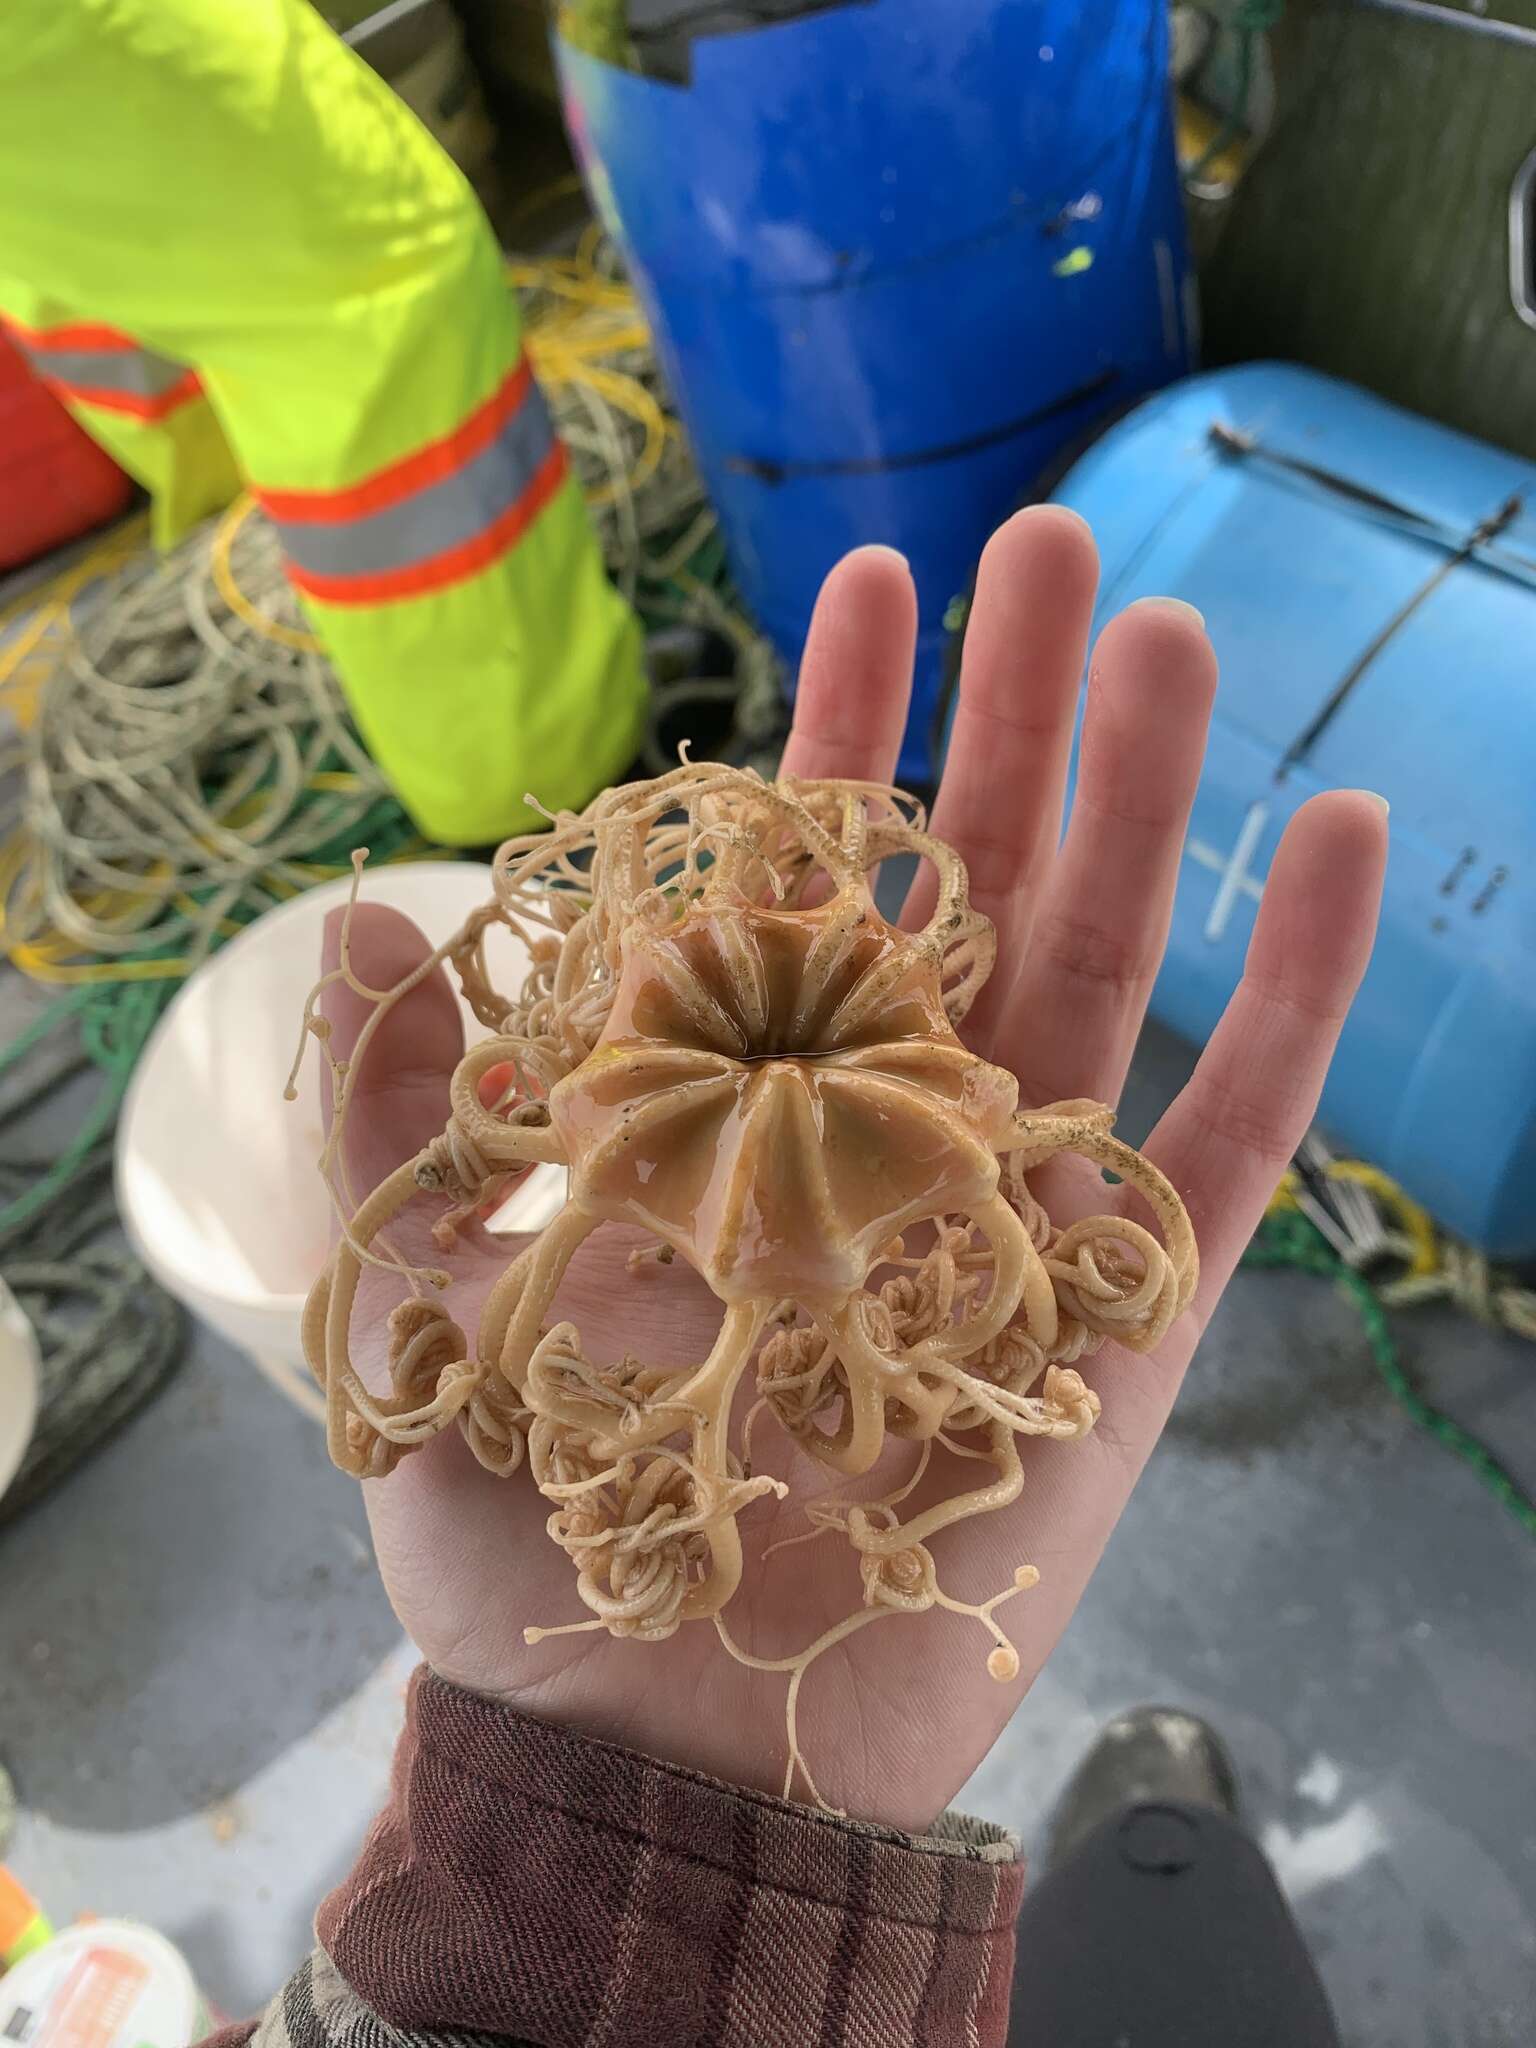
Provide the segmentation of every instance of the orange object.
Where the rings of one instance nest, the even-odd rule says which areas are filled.
[[[8,1969],[41,1946],[52,1936],[53,1929],[30,1894],[8,1869],[0,1867],[0,1971]]]
[[[23,356],[6,334],[0,331],[0,570],[17,567],[122,513],[133,489],[125,473],[74,421],[64,407],[32,372]]]

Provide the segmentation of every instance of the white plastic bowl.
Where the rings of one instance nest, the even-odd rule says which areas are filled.
[[[10,1291],[0,1281],[0,1496],[4,1493],[20,1465],[35,1428],[38,1395],[39,1357],[35,1333]]]
[[[311,1043],[301,1064],[298,1101],[285,1103],[282,1092],[297,1044],[305,998],[318,977],[324,919],[348,897],[346,878],[314,888],[264,915],[210,958],[169,1005],[140,1059],[121,1112],[116,1145],[116,1186],[124,1225],[141,1258],[163,1286],[218,1333],[245,1350],[305,1406],[315,1406],[298,1333],[304,1298],[326,1259],[331,1208],[316,1165],[323,1142],[319,1051]],[[386,903],[413,919],[436,945],[490,894],[489,868],[469,861],[383,865],[364,872],[361,900]],[[563,1170],[540,1167],[497,1214],[493,1229],[537,1228],[563,1200]],[[502,989],[516,988],[529,964],[522,943],[503,927],[493,927],[486,943],[492,978]],[[489,1035],[460,998],[468,1044]]]

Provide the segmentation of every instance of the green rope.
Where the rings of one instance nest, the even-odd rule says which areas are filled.
[[[1404,1411],[1421,1428],[1470,1467],[1485,1487],[1515,1518],[1528,1535],[1536,1536],[1536,1504],[1517,1478],[1480,1439],[1426,1399],[1415,1386],[1402,1365],[1386,1312],[1365,1277],[1343,1262],[1313,1225],[1301,1214],[1282,1213],[1266,1217],[1243,1259],[1245,1267],[1299,1270],[1335,1281],[1349,1297],[1362,1319],[1371,1356],[1383,1381]]]
[[[126,977],[133,964],[173,958],[183,946],[183,932],[176,928],[155,945],[156,928],[151,926],[142,945],[111,965],[123,968],[125,978],[101,980],[77,987],[48,1004],[10,1044],[0,1049],[0,1082],[33,1058],[40,1047],[76,1046],[0,1110],[0,1127],[14,1123],[84,1063],[97,1069],[102,1079],[73,1135],[57,1156],[25,1156],[0,1148],[0,1198],[0,1244],[2,1249],[14,1233],[44,1214],[112,1131],[136,1063],[164,1008],[182,985],[179,979],[137,980]],[[384,859],[416,842],[414,829],[394,798],[382,795],[358,817],[355,804],[343,825],[304,854],[307,861],[343,869],[355,843],[367,843],[375,858]],[[218,916],[243,927],[278,900],[254,873],[232,902],[214,885],[187,891],[200,910],[218,896]],[[211,929],[206,943],[210,952],[225,941]]]
[[[7,1085],[0,1126],[21,1124],[66,1082],[95,1069],[98,1086],[71,1140],[60,1152],[6,1145],[0,1160],[0,1272],[36,1334],[40,1363],[38,1421],[26,1458],[0,1503],[0,1522],[22,1511],[126,1418],[168,1375],[179,1360],[184,1324],[180,1311],[133,1254],[112,1241],[116,1212],[112,1187],[113,1127],[136,1058],[175,983],[84,985],[50,1003],[0,1056],[0,1081]]]
[[[110,1137],[104,1137],[53,1190],[49,1201],[0,1234],[0,1273],[35,1330],[40,1362],[38,1420],[26,1457],[0,1502],[0,1524],[24,1510],[123,1422],[171,1374],[181,1356],[185,1322],[182,1312],[133,1255],[106,1235],[116,1223]]]
[[[65,997],[48,1006],[18,1042],[0,1052],[0,1076],[7,1074],[38,1043],[78,1021],[79,1038],[87,1060],[101,1071],[102,1081],[73,1136],[52,1161],[8,1156],[0,1159],[0,1183],[22,1181],[22,1189],[0,1208],[0,1246],[16,1231],[39,1217],[72,1181],[101,1141],[111,1133],[134,1065],[173,987],[169,983],[103,984]],[[60,1077],[54,1073],[9,1108],[6,1120],[25,1113]]]

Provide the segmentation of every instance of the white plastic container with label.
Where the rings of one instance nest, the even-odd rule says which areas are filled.
[[[0,1978],[0,2039],[10,2048],[189,2048],[212,2030],[213,2021],[184,1957],[168,1940],[147,1927],[121,1920],[96,1920],[64,1931]]]

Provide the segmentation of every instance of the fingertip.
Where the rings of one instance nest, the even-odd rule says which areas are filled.
[[[1207,711],[1216,696],[1218,668],[1214,649],[1199,610],[1179,599],[1148,597],[1133,602],[1109,621],[1099,636],[1093,652],[1092,671],[1124,675],[1135,687],[1183,691]]]
[[[894,770],[909,701],[918,624],[917,594],[909,564],[896,549],[878,543],[861,546],[842,557],[825,578],[817,598],[800,667],[792,732],[781,768],[782,774],[808,777],[831,776],[886,781]]]
[[[1378,792],[1365,788],[1354,788],[1333,793],[1350,800],[1353,805],[1365,805],[1374,814],[1382,826],[1386,826],[1390,816],[1390,805],[1387,798]]]
[[[1195,606],[1186,600],[1170,595],[1157,594],[1145,596],[1135,600],[1127,608],[1127,613],[1177,621],[1205,636],[1207,631],[1205,615]]]
[[[1389,836],[1387,801],[1376,793],[1365,789],[1332,789],[1315,794],[1300,806],[1291,819],[1282,838],[1281,851],[1295,857],[1305,857],[1326,870],[1367,871],[1384,866]]]
[[[887,570],[908,580],[912,579],[909,559],[902,551],[886,543],[870,542],[854,548],[843,558],[843,564],[860,561],[867,561],[877,566],[884,565]]]
[[[1071,536],[1079,546],[1085,542],[1097,552],[1091,527],[1087,519],[1073,507],[1059,501],[1048,501],[1024,507],[1010,516],[997,530],[998,534],[1006,534],[1012,529],[1023,531],[1054,531]]]
[[[1368,964],[1376,933],[1386,861],[1388,837],[1385,812],[1367,791],[1331,790],[1314,795],[1299,807],[1284,829],[1264,892],[1249,954],[1249,968],[1295,974],[1298,961],[1316,1002],[1343,1012]]]
[[[915,633],[917,604],[915,584],[909,561],[898,549],[883,543],[867,543],[850,550],[833,567],[824,580],[817,600],[816,613],[833,613],[835,625],[846,613],[862,616],[873,612],[881,623],[891,618],[900,626],[910,614]]]
[[[1030,513],[1047,513],[1059,519],[1064,519],[1074,524],[1092,539],[1092,529],[1088,520],[1073,507],[1061,501],[1051,500],[1041,505],[1024,508],[1020,516]]]
[[[1135,600],[1114,616],[1103,633],[1131,634],[1168,645],[1209,647],[1210,643],[1204,616],[1196,607],[1181,599],[1165,596],[1146,596]]]
[[[1079,513],[1064,504],[1046,503],[1026,507],[1012,514],[993,534],[984,548],[978,572],[978,587],[983,577],[1012,572],[1026,561],[1054,576],[1066,577],[1073,591],[1085,581],[1091,590],[1097,586],[1100,558],[1090,525]]]

